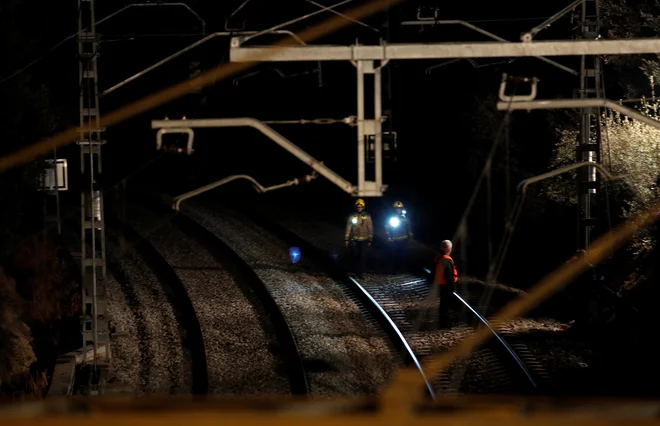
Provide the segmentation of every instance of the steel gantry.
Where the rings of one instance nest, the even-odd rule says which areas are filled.
[[[397,43],[377,45],[327,46],[241,46],[241,38],[233,38],[230,47],[230,62],[294,62],[317,61],[370,61],[471,58],[528,57],[551,56],[612,55],[645,54],[660,53],[660,38],[608,40],[573,40],[551,41],[507,42],[444,43]]]
[[[380,70],[390,60],[515,57],[577,56],[610,54],[615,55],[656,53],[660,52],[660,39],[595,40],[555,41],[533,42],[530,35],[519,42],[441,43],[364,45],[340,46],[241,46],[245,39],[241,37],[232,38],[230,48],[230,62],[292,62],[315,61],[349,61],[357,66],[357,84],[358,169],[358,181],[357,190],[353,194],[359,196],[380,196],[385,188],[382,181],[382,124],[380,86]],[[373,135],[376,147],[375,151],[376,182],[365,181],[365,147],[364,136]],[[373,119],[366,119],[364,108],[364,74],[374,74],[375,110]],[[595,75],[594,69],[583,66],[583,75],[590,77]],[[583,149],[592,149],[592,144],[587,144]]]
[[[106,250],[103,194],[97,180],[102,171],[101,149],[105,142],[105,129],[100,127],[100,114],[98,84],[98,66],[97,68],[99,42],[96,30],[94,0],[78,0],[78,28],[79,92],[80,123],[78,143],[80,150],[81,174],[81,239],[82,297],[83,305],[82,320],[83,350],[89,346],[93,345],[93,371],[90,389],[93,395],[98,393],[99,363],[99,344],[107,345],[101,362],[106,363],[109,359],[109,330],[106,312],[107,303],[105,286],[102,281],[106,274]]]

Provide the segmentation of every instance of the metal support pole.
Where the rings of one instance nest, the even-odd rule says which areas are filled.
[[[378,188],[382,187],[383,183],[382,154],[382,86],[381,73],[382,67],[374,68],[374,121],[375,133],[374,137],[375,147],[375,176],[376,184]]]
[[[365,184],[365,167],[366,163],[365,148],[365,104],[364,81],[364,61],[357,61],[356,67],[357,69],[357,143],[358,169],[358,189],[360,190],[364,188]]]
[[[104,282],[98,278],[106,275],[105,254],[105,228],[103,194],[97,187],[96,176],[102,173],[101,147],[105,144],[104,131],[100,126],[100,115],[98,85],[98,37],[96,30],[94,7],[94,0],[78,0],[79,16],[78,22],[79,92],[80,124],[78,144],[80,148],[81,170],[84,182],[81,191],[81,263],[83,282],[82,295],[83,305],[82,320],[83,350],[91,344],[93,348],[93,370],[92,394],[100,393],[98,380],[100,375],[98,362],[99,344],[109,344],[108,322],[105,317],[106,297]],[[104,362],[108,360],[110,349],[106,346]],[[89,309],[91,315],[86,314]]]
[[[593,215],[597,198],[597,189],[599,185],[595,167],[587,167],[585,171],[581,170],[577,175],[577,183],[580,205],[580,232],[581,236],[578,241],[578,248],[589,249],[597,219]],[[580,138],[576,156],[578,162],[585,162],[597,163],[601,144],[599,131],[591,132],[600,126],[600,109],[595,107],[581,109]],[[600,57],[583,55],[581,59],[580,76],[580,88],[579,95],[580,99],[597,98],[602,98],[601,71]],[[599,36],[600,26],[599,21],[598,0],[582,0],[581,15],[581,31],[580,38],[584,40],[596,40]]]

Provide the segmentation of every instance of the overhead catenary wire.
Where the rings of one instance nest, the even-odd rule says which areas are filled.
[[[514,81],[514,89],[509,101],[509,106],[505,113],[503,120],[501,122],[483,168],[475,185],[473,191],[459,223],[457,230],[452,237],[452,241],[457,241],[465,237],[465,230],[463,229],[466,225],[468,217],[474,205],[482,183],[485,178],[492,163],[493,159],[498,147],[506,126],[509,122],[509,118],[512,112],[511,106],[517,89],[517,82]]]
[[[12,79],[43,60],[50,54],[66,42],[76,37],[77,32],[66,37],[52,47],[47,51],[23,67],[18,69],[7,76],[0,79],[0,84]],[[517,22],[546,19],[549,17],[526,17],[522,18],[501,18],[493,19],[467,20],[464,22],[473,23],[482,23]],[[126,37],[159,37],[163,36],[184,37],[199,35],[204,35],[205,32],[198,34],[174,34],[170,35],[146,34],[126,35]],[[230,15],[230,19],[233,16],[252,0],[247,0]],[[103,22],[107,19],[117,14],[117,12],[113,12],[111,15],[98,21],[97,25]],[[640,98],[635,100],[625,100],[622,102],[637,102],[642,100]],[[122,35],[113,35],[113,37],[122,37]]]
[[[357,24],[372,30],[376,32],[380,32],[380,30],[368,25],[365,23],[351,18],[326,6],[323,5],[312,0],[305,0],[305,1],[318,7],[322,9],[332,13],[336,15],[341,16],[356,24]]]
[[[517,223],[523,208],[527,192],[529,185],[570,172],[578,168],[585,167],[595,167],[603,176],[608,181],[612,181],[621,179],[625,176],[615,176],[606,168],[600,164],[594,164],[590,162],[581,162],[568,165],[552,171],[523,180],[518,186],[518,195],[512,211],[507,219],[505,227],[505,233],[500,244],[496,256],[490,264],[486,280],[486,283],[495,283],[500,273],[509,247],[514,234]]]
[[[253,61],[247,62],[224,64],[219,65],[191,79],[187,79],[174,85],[106,114],[102,117],[100,126],[107,128],[179,98],[199,88],[204,87],[251,68],[264,58],[277,53],[279,47],[291,46],[292,42],[287,39],[274,45],[273,53],[266,54],[262,57],[255,55]],[[51,137],[0,158],[0,172],[22,165],[33,160],[56,147],[67,145],[75,139],[78,133],[78,127],[72,127]],[[300,38],[306,42],[312,41],[346,27],[349,22],[339,17],[333,17],[321,23],[305,30],[300,33]],[[345,13],[356,19],[360,19],[382,10],[389,5],[393,6],[406,0],[373,0],[365,4],[355,7]]]
[[[248,4],[251,0],[246,0],[241,4],[230,14],[228,19],[230,19],[233,17]]]
[[[517,89],[517,84],[518,80],[514,80],[514,85],[512,93],[509,99],[508,107],[503,118],[499,129],[481,175],[487,177],[487,223],[488,245],[488,261],[489,265],[493,263],[492,218],[492,187],[490,182],[492,178],[492,163],[502,138],[507,140],[509,134],[508,129],[511,123],[512,105]],[[487,278],[486,283],[487,287],[480,299],[479,305],[484,307],[489,305],[494,292],[494,287],[488,284],[495,284]],[[479,180],[474,190],[472,199],[475,200],[480,188]],[[462,219],[467,227],[467,221],[470,211],[466,209],[464,216]],[[464,234],[463,236],[463,244],[465,241]]]
[[[490,172],[492,162],[504,132],[505,127],[509,125],[509,120],[512,110],[511,106],[517,89],[517,82],[515,79],[513,91],[509,101],[509,108],[506,110],[497,132],[483,168],[474,186],[471,196],[459,222],[458,227],[451,240],[455,244],[466,244],[466,237],[467,220],[476,201],[477,195],[479,194],[483,180],[487,178]],[[416,317],[414,330],[418,331],[422,324],[422,317],[425,313],[421,312]],[[434,292],[430,292],[423,302],[424,305],[430,305],[432,300],[438,296]],[[488,300],[491,296],[490,292],[485,299]]]
[[[243,42],[250,40],[268,33],[274,31],[284,28],[293,24],[307,19],[313,16],[315,16],[324,12],[346,4],[356,0],[344,0],[340,2],[332,5],[320,10],[306,14],[296,18],[271,27],[244,38]],[[341,16],[337,16],[336,19],[345,19],[345,17]],[[404,1],[406,0],[399,0]]]
[[[357,123],[357,116],[350,116],[342,119],[325,118],[311,119],[287,120],[259,120],[263,123],[268,124],[314,124],[320,125],[335,124],[346,124],[354,127]]]
[[[7,76],[0,79],[0,85],[12,79],[43,60],[54,51],[68,41],[75,38],[79,32],[75,32],[66,37],[56,44],[43,54],[33,60],[23,67],[18,69]],[[136,6],[168,6],[166,5],[182,6],[189,10],[193,15],[199,19],[202,25],[202,34],[206,34],[206,24],[194,10],[184,3],[160,3],[144,3],[142,4],[136,3],[125,6],[118,10],[99,20],[94,24],[97,26],[119,14],[124,11]],[[82,10],[78,7],[78,15]],[[82,30],[87,32],[87,27]],[[178,37],[182,35],[174,35]]]

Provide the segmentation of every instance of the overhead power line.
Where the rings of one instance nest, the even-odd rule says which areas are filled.
[[[45,53],[36,59],[32,61],[25,66],[17,70],[8,76],[0,80],[0,84],[1,84],[15,77],[42,60],[47,56],[66,42],[71,39],[75,38],[76,34],[72,34],[61,41],[52,47]]]
[[[184,3],[132,3],[114,12],[102,19],[97,21],[94,25],[99,25],[108,20],[129,9],[134,7],[161,6],[182,6],[191,12],[200,22],[202,26],[202,33],[206,33],[206,23],[194,10]],[[10,80],[30,68],[44,59],[55,50],[68,41],[76,37],[78,33],[77,32],[68,36],[49,49],[49,50],[23,67],[15,71],[9,75],[0,79],[0,85]],[[179,33],[177,36],[182,36]]]

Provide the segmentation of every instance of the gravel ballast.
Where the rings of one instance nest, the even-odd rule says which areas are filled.
[[[344,296],[334,281],[319,271],[318,267],[305,259],[296,264],[292,264],[288,254],[289,247],[280,240],[248,220],[217,207],[210,208],[190,201],[182,207],[183,212],[219,237],[248,263],[267,286],[284,314],[296,338],[308,375],[312,395],[351,395],[374,394],[385,384],[394,371],[396,360],[387,340],[378,330],[365,321],[358,307]]]
[[[168,216],[134,206],[129,211],[129,224],[141,234],[153,246],[172,268],[184,286],[199,322],[204,343],[208,377],[208,390],[209,394],[234,395],[273,395],[290,393],[289,379],[285,372],[279,372],[276,359],[269,349],[273,344],[274,336],[263,329],[259,312],[245,296],[231,274],[202,246],[171,223]]]
[[[422,357],[443,352],[457,344],[472,332],[472,328],[465,325],[460,325],[449,330],[429,330],[430,323],[418,320],[419,314],[424,313],[427,320],[437,318],[437,298],[429,294],[429,287],[424,276],[410,274],[366,273],[364,279],[359,281],[370,292],[397,324],[416,353]],[[515,337],[517,342],[528,349],[530,357],[541,365],[550,377],[570,376],[572,371],[577,372],[584,369],[592,353],[584,342],[571,340],[566,334],[560,331],[561,324],[552,318],[522,318],[498,326],[504,336]],[[311,214],[300,215],[271,204],[265,204],[258,207],[257,213],[268,209],[268,218],[293,232],[316,247],[323,250],[336,258],[342,256],[343,228],[317,220]],[[463,392],[496,392],[499,388],[488,378],[497,374],[500,367],[493,362],[492,353],[487,349],[479,349],[467,360],[457,362],[442,378],[434,378],[435,383],[451,381],[453,386],[444,386],[447,391],[457,390]],[[501,284],[487,286],[478,280],[464,277],[458,291],[477,310],[489,317],[508,302],[525,293]],[[370,252],[369,261],[382,269],[384,252],[374,247]],[[454,320],[475,318],[471,313],[460,318],[455,313]],[[563,388],[560,383],[553,383],[563,391],[572,392],[571,386]],[[430,251],[420,244],[415,243],[413,249]],[[546,342],[552,342],[555,347],[552,351]],[[423,324],[422,331],[417,330],[416,324]],[[376,230],[377,234],[382,237],[382,230]],[[482,300],[485,292],[487,297]]]
[[[118,332],[111,340],[112,360],[109,379],[128,387],[134,394],[188,394],[191,389],[191,372],[183,351],[177,321],[158,280],[153,272],[145,266],[142,260],[133,250],[129,249],[120,258],[110,259],[109,275],[106,281],[108,297],[108,310],[112,323]]]

